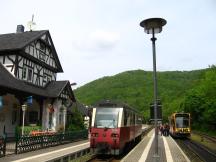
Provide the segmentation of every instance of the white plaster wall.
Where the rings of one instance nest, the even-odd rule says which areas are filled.
[[[53,124],[51,129],[54,131],[58,131],[59,125],[59,111],[62,104],[62,101],[60,99],[56,99],[53,104],[54,111],[53,116]],[[48,106],[51,102],[51,100],[47,99],[49,100],[45,100],[43,104],[43,111],[42,124],[42,128],[43,130],[47,130],[49,127],[49,113]]]
[[[51,100],[44,100],[43,105],[42,121],[42,128],[43,130],[47,130],[49,127],[49,122],[48,124],[49,115],[48,117],[49,114],[47,108],[48,110],[48,104],[51,103]]]
[[[5,64],[13,64],[11,60],[10,61],[6,56],[5,58]],[[10,59],[12,59],[14,62],[15,60],[15,55],[9,55]]]
[[[54,115],[54,119],[53,117],[54,122],[53,120],[55,129],[57,132],[59,128],[59,115],[60,109],[62,105],[62,101],[60,99],[56,99],[53,105],[54,105],[54,111],[55,109]]]

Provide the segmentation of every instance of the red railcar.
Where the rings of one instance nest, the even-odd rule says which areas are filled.
[[[142,118],[137,111],[136,111],[125,104],[113,102],[107,100],[99,103],[93,108],[92,113],[91,129],[90,146],[92,152],[99,154],[106,154],[117,155],[121,154],[124,148],[132,143],[140,140],[142,132]]]

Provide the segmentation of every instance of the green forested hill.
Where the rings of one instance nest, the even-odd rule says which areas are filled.
[[[79,88],[74,91],[77,99],[81,102],[85,104],[92,105],[98,101],[102,99],[111,99],[118,100],[124,102],[133,107],[141,111],[147,120],[149,117],[149,105],[153,100],[153,79],[152,72],[140,70],[136,70],[134,71],[127,71],[113,76],[107,77],[102,78],[89,83]],[[168,115],[175,111],[183,111],[184,108],[182,104],[185,97],[186,92],[195,87],[199,84],[204,77],[207,70],[206,68],[205,70],[187,71],[157,72],[158,80],[158,95],[162,102],[163,110],[163,118],[166,119]]]

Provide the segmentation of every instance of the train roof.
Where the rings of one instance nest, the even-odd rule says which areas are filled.
[[[138,113],[139,113],[137,110],[131,107],[125,103],[119,101],[111,100],[102,100],[98,102],[93,106],[96,107],[100,107],[104,108],[108,107],[111,108],[115,108],[119,107],[120,109],[120,107],[124,108],[129,109]]]
[[[178,114],[182,114],[180,115],[186,114],[190,115],[190,113],[186,112],[176,112],[172,114],[170,115],[172,116],[177,115]]]

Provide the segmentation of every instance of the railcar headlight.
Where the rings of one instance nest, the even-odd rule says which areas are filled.
[[[94,137],[98,137],[98,133],[92,133],[91,136]]]
[[[111,136],[113,138],[118,138],[119,136],[120,135],[116,133],[112,133]]]

